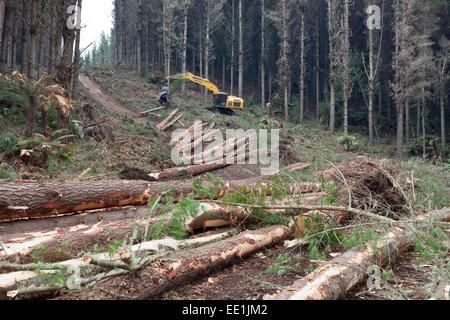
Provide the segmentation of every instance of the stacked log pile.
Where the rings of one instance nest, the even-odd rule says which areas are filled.
[[[172,112],[168,117],[157,125],[156,128],[161,131],[166,131],[181,119],[183,114],[176,116],[177,114],[180,110],[178,108]]]

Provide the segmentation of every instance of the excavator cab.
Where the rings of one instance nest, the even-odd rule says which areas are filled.
[[[228,98],[228,94],[226,93],[218,92],[220,93],[213,93],[213,96],[214,106],[219,107],[227,107]]]
[[[212,94],[214,105],[214,106],[218,108],[233,109],[244,109],[244,104],[243,99],[237,97],[231,96],[226,93],[220,92],[216,93]]]

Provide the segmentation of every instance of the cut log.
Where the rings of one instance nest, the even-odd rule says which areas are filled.
[[[160,129],[161,131],[165,131],[171,127],[181,119],[183,115],[183,113],[181,114],[174,119],[169,122]]]
[[[310,168],[310,164],[306,163],[298,163],[291,165],[283,169],[286,170],[289,172],[297,171],[300,170],[304,170]]]
[[[105,180],[103,181],[59,182],[25,183],[12,183],[0,184],[0,220],[13,220],[23,218],[28,218],[49,216],[117,206],[140,205],[146,205],[150,197],[155,197],[168,186],[155,184],[151,188],[148,182],[142,181]]]
[[[424,222],[431,221],[429,222],[437,221],[446,222],[450,222],[450,208],[444,208],[440,210],[432,210],[422,215],[418,216],[416,220],[419,222]]]
[[[56,218],[18,221],[13,224],[3,224],[0,228],[5,229],[0,239],[6,252],[0,250],[0,257],[5,257],[12,262],[18,256],[27,256],[35,247],[42,247],[46,253],[39,259],[49,262],[59,261],[68,256],[74,256],[80,251],[88,252],[96,246],[104,247],[116,240],[122,240],[131,235],[135,229],[142,233],[147,221],[148,207],[117,210],[98,210],[81,214]],[[205,228],[238,225],[254,222],[248,215],[249,211],[244,208],[227,206],[216,203],[201,203],[199,215],[187,222],[187,231],[204,230]],[[303,204],[311,203],[326,195],[325,193],[305,195],[302,199]],[[284,212],[284,210],[266,210],[271,213]],[[290,198],[281,202],[285,204],[292,202]],[[100,213],[102,222],[97,219]],[[50,224],[54,228],[48,228]]]
[[[249,211],[241,207],[236,207],[226,206],[215,203],[201,203],[198,214],[185,223],[187,231],[192,233],[197,230],[204,230],[207,228],[213,228],[237,225],[240,224],[254,222],[254,220],[250,216]]]
[[[154,112],[159,111],[166,108],[165,107],[165,106],[161,107],[160,107],[149,110],[139,113],[140,116],[142,117],[146,115]]]
[[[348,251],[317,269],[303,279],[297,281],[292,285],[273,297],[272,298],[279,300],[335,300],[344,298],[351,289],[364,280],[367,276],[367,270],[375,262],[381,266],[393,261],[398,255],[409,247],[413,240],[413,235],[401,228],[397,227],[392,227],[389,232],[380,240],[374,243],[365,244],[365,250],[362,251],[356,248]],[[418,217],[417,221],[434,221],[439,220],[444,221],[449,218],[450,212],[443,214],[436,214],[436,212],[432,212]]]
[[[5,222],[0,224],[0,234],[2,239],[13,236],[15,234],[27,234],[52,231],[62,229],[70,228],[79,225],[94,225],[101,221],[104,222],[114,222],[143,217],[148,215],[148,206],[142,206],[140,207],[124,207],[120,208],[116,207],[86,211],[82,213],[41,219],[33,219],[10,222]]]
[[[176,144],[176,146],[179,150],[184,152],[193,151],[198,147],[205,142],[210,142],[210,138],[216,134],[214,131],[209,131],[208,133],[208,129],[205,129],[200,136],[201,137],[194,137],[192,141],[191,140],[188,144],[182,145],[181,146],[181,142]],[[201,150],[203,151],[203,147]]]
[[[158,173],[152,173],[148,175],[157,181],[168,180],[173,180],[178,178],[182,178],[187,176],[191,177],[205,173],[220,169],[229,166],[226,164],[204,164],[200,165],[196,165],[187,167],[183,167],[168,169]]]
[[[162,128],[166,126],[174,117],[179,111],[178,107],[177,109],[172,112],[167,118],[156,126],[157,129],[161,131],[162,131]]]
[[[176,182],[178,181],[163,182],[129,181],[119,180],[104,180],[100,181],[62,182],[61,181],[33,183],[10,183],[0,184],[0,221],[11,221],[26,218],[38,218],[112,207],[133,206],[146,205],[150,199],[159,197],[161,193],[170,189],[175,199],[188,195],[194,191],[192,181]],[[204,186],[216,191],[217,197],[221,197],[228,192],[245,187],[249,190],[260,189],[267,195],[267,185],[260,182],[272,177],[265,176],[242,180],[231,181],[221,185],[215,185],[210,182],[203,182]],[[308,193],[320,191],[320,186],[308,183],[300,183],[293,186],[290,191],[294,193]]]
[[[106,221],[89,224],[79,224],[64,228],[57,228],[41,232],[28,232],[20,234],[13,234],[0,237],[7,254],[2,250],[0,253],[0,257],[5,256],[10,262],[19,257],[26,257],[37,247],[41,248],[39,255],[39,260],[53,262],[64,260],[71,257],[75,257],[78,253],[83,251],[87,252],[97,248],[105,247],[117,240],[120,241],[131,237],[135,229],[142,234],[145,229],[147,221],[145,217],[148,212],[148,208],[142,208],[142,213],[140,218],[129,219],[132,216],[120,221]],[[153,222],[158,219],[154,217]]]
[[[191,143],[193,138],[192,138],[196,124],[193,124],[192,126],[185,130],[181,136],[182,136],[183,137],[188,136],[186,137],[191,137],[191,141],[190,141]],[[169,146],[174,147],[179,147],[181,144],[183,142],[178,139],[180,136],[175,136],[176,139],[172,139],[169,144]],[[203,127],[202,125],[202,129],[203,131]]]
[[[240,139],[237,137],[233,137],[233,138],[223,142],[222,144],[215,146],[211,146],[213,147],[208,146],[200,155],[193,155],[189,157],[185,157],[185,161],[191,163],[197,159],[212,158],[207,162],[211,163],[216,161],[220,159],[225,159],[226,155],[231,157],[235,155],[244,148],[245,149],[247,144],[246,141],[249,137],[245,137]],[[215,154],[222,150],[222,154]]]
[[[207,129],[202,136],[202,137],[194,141],[191,146],[191,150],[194,150],[200,146],[200,144],[202,144],[206,142],[210,142],[212,137],[216,134],[215,130],[210,130],[210,131]],[[185,150],[184,148],[183,150]]]
[[[77,299],[88,300],[120,299],[120,297],[128,297],[140,300],[145,300],[156,298],[163,293],[197,279],[209,273],[226,267],[261,249],[272,246],[285,240],[289,235],[289,230],[283,226],[274,226],[265,229],[254,231],[248,231],[235,237],[202,247],[189,252],[182,251],[170,256],[170,260],[162,260],[146,267],[136,276],[126,275],[122,277],[108,279],[87,290],[82,291],[79,295],[75,295]],[[112,288],[117,288],[112,295],[107,292]],[[70,295],[69,299],[73,299],[74,295]]]
[[[178,250],[190,248],[195,248],[219,241],[231,237],[238,230],[232,229],[225,232],[192,239],[182,240],[179,241],[169,238],[158,240],[150,241],[134,245],[130,248],[120,248],[116,254],[110,255],[110,253],[101,253],[90,256],[86,256],[80,259],[73,259],[54,264],[48,264],[40,266],[41,273],[51,273],[55,270],[65,270],[70,267],[76,267],[83,268],[92,264],[96,265],[113,264],[118,260],[122,261],[127,260],[122,253],[130,253],[126,255],[131,257],[131,253],[140,254],[144,252],[158,252],[166,248],[173,250]],[[26,281],[27,285],[41,284],[41,279],[37,279],[39,273],[34,270],[37,268],[36,264],[22,265],[15,265],[6,262],[0,264],[0,270],[18,270],[14,272],[0,274],[0,299],[10,291],[14,291],[22,284]],[[161,257],[170,253],[170,250],[163,255],[158,255]],[[143,263],[137,267],[139,268],[143,267]],[[49,271],[44,269],[49,267]]]
[[[179,135],[177,135],[173,138],[169,144],[169,145],[173,147],[177,147],[178,149],[183,150],[183,143],[186,143],[185,142],[184,138],[189,137],[190,139],[188,143],[186,144],[190,144],[195,140],[197,140],[204,136],[208,131],[214,128],[215,124],[216,123],[212,123],[209,125],[202,123],[200,128],[197,128],[201,130],[199,134],[195,132],[196,127],[197,123],[194,123],[194,124]],[[189,148],[189,145],[184,147]],[[181,136],[184,139],[180,139]]]

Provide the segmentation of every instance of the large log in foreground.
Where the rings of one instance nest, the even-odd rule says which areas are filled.
[[[126,297],[133,299],[146,300],[158,297],[163,293],[197,279],[213,271],[221,269],[263,248],[272,246],[286,239],[289,235],[289,230],[283,226],[275,226],[255,231],[248,231],[238,236],[196,249],[190,252],[182,251],[172,255],[168,261],[161,261],[145,267],[137,276],[128,275],[109,279],[99,283],[93,288],[83,291],[78,295],[61,298],[91,300],[120,299]],[[109,294],[112,287],[114,291]]]
[[[25,183],[12,183],[0,184],[0,220],[14,220],[22,218],[31,218],[57,215],[118,206],[139,205],[145,205],[151,197],[156,197],[162,192],[168,189],[166,184],[155,184],[149,185],[149,182],[141,181],[105,180],[103,181],[59,182]]]
[[[81,224],[70,227],[62,228],[58,228],[44,232],[34,232],[8,235],[0,238],[4,250],[0,250],[0,257],[8,258],[9,261],[13,261],[20,257],[24,257],[29,256],[35,248],[41,248],[39,255],[39,259],[45,261],[59,261],[77,256],[78,253],[83,251],[88,252],[96,248],[101,248],[117,241],[126,239],[132,235],[134,231],[143,233],[148,219],[143,216],[141,218],[127,219],[119,221],[104,221],[93,224]],[[157,218],[152,218],[151,223],[157,220]],[[142,210],[148,214],[148,209]]]
[[[112,180],[103,180],[101,181],[61,182],[11,183],[0,184],[0,220],[7,220],[11,221],[23,218],[33,218],[53,216],[90,210],[114,207],[147,205],[149,199],[158,198],[162,193],[170,190],[176,199],[194,192],[193,181],[178,182],[174,181],[166,182],[159,182]],[[207,181],[203,182],[204,186],[216,191],[218,196],[233,190],[238,190],[244,187],[249,189],[257,187],[259,182],[271,177],[269,176],[241,180],[231,181],[219,186]],[[307,182],[296,185],[295,191],[303,193],[315,192],[321,186],[315,186],[312,190]]]
[[[395,259],[396,256],[407,248],[411,243],[404,230],[396,227],[393,227],[383,240],[377,243],[377,249],[375,252],[372,245],[367,245],[365,250],[361,251],[357,248],[352,249],[339,256],[302,279],[297,281],[292,285],[280,293],[276,298],[278,300],[337,300],[345,297],[349,290],[365,279],[367,270],[376,260],[378,264],[382,265],[391,259]]]
[[[414,237],[406,228],[392,227],[388,233],[380,240],[375,243],[366,244],[363,251],[356,248],[350,250],[314,271],[306,277],[295,282],[273,298],[279,300],[336,300],[344,298],[352,288],[367,278],[367,274],[369,267],[375,263],[381,266],[393,261],[399,254],[407,249],[413,241]],[[450,210],[446,209],[440,211],[432,211],[424,215],[417,217],[416,222],[448,221],[450,217]]]

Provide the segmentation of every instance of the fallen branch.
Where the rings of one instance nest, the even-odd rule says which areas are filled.
[[[74,259],[54,264],[35,264],[21,265],[5,263],[5,270],[22,270],[22,271],[0,274],[0,294],[15,290],[20,283],[27,281],[28,284],[40,274],[35,270],[40,270],[41,273],[52,273],[56,270],[66,270],[72,267],[84,268],[90,265],[96,265],[110,269],[114,269],[118,268],[129,271],[136,271],[142,268],[148,262],[156,258],[151,256],[135,264],[127,264],[128,259],[121,253],[129,251],[131,255],[134,254],[138,255],[147,252],[159,252],[168,247],[171,251],[196,247],[219,241],[232,236],[235,230],[229,230],[225,232],[199,238],[179,241],[170,238],[145,242],[135,245],[130,248],[119,248],[118,254],[102,253],[84,257],[81,259]],[[159,258],[169,255],[170,251],[165,251],[155,257]]]
[[[263,248],[272,246],[286,239],[289,235],[289,230],[283,226],[275,226],[264,229],[255,231],[248,231],[235,237],[212,244],[198,248],[190,252],[183,251],[170,256],[170,260],[160,262],[144,267],[137,277],[126,275],[120,279],[116,278],[109,279],[98,284],[91,289],[82,291],[77,297],[83,300],[96,299],[96,300],[111,299],[111,296],[105,294],[102,290],[104,288],[118,288],[118,292],[113,292],[117,295],[131,297],[135,297],[140,300],[146,300],[154,298],[167,291],[185,284],[213,271],[223,268]],[[127,283],[127,288],[124,292],[120,284],[120,283]]]
[[[79,181],[80,180],[91,171],[92,168],[90,167],[88,168],[81,173],[75,180],[75,181]]]
[[[309,211],[316,211],[314,210],[323,211],[334,211],[345,212],[353,214],[359,216],[363,216],[379,221],[384,222],[388,222],[394,225],[398,224],[399,222],[392,219],[361,210],[339,206],[315,206],[311,205],[307,206],[292,205],[285,205],[263,206],[253,205],[234,203],[221,202],[216,200],[210,200],[204,202],[220,203],[224,205],[231,206],[247,208],[255,209],[278,210],[292,210],[299,211],[305,213]]]
[[[36,296],[40,296],[48,294],[53,294],[58,291],[67,290],[66,284],[60,284],[58,285],[54,285],[35,287],[22,288],[17,290],[8,291],[6,294],[7,297],[11,299],[19,298],[19,297],[32,295]],[[102,273],[92,277],[84,279],[80,279],[79,285],[82,286],[93,282],[97,282],[107,278],[122,275],[127,272],[124,270],[113,270],[109,272]]]
[[[310,168],[310,164],[306,163],[298,163],[291,165],[283,169],[286,170],[289,172],[297,171],[300,170],[304,170]]]
[[[67,270],[68,266],[59,264],[43,263],[35,263],[23,265],[24,264],[18,264],[6,262],[0,262],[0,270],[17,271],[22,271],[43,270]]]
[[[198,230],[204,230],[207,228],[215,228],[220,227],[242,225],[257,222],[262,222],[257,220],[256,216],[252,215],[252,208],[243,206],[235,206],[225,205],[217,201],[212,202],[205,201],[200,204],[197,215],[186,222],[186,231],[192,233]],[[278,213],[287,216],[292,216],[292,213],[285,209],[271,210],[267,209],[267,213],[273,214]],[[319,197],[323,197],[325,195],[321,194],[314,197],[313,200],[315,200]]]

